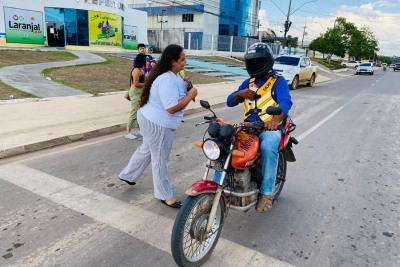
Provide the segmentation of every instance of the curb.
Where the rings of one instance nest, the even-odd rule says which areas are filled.
[[[2,159],[19,155],[26,153],[33,152],[45,149],[47,149],[77,141],[83,141],[87,139],[101,136],[125,130],[127,124],[121,124],[117,125],[111,126],[108,127],[86,132],[78,134],[74,134],[65,136],[63,136],[48,140],[30,144],[16,147],[2,150],[0,152],[0,159]]]

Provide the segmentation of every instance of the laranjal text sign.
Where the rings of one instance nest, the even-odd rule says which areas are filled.
[[[6,38],[7,43],[37,44],[42,45],[44,44],[44,36],[43,13],[36,11],[20,9],[8,7],[4,7],[4,11]]]

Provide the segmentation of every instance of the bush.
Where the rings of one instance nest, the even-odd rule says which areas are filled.
[[[337,60],[331,60],[330,63],[327,61],[323,59],[319,59],[321,60],[318,60],[318,63],[323,65],[328,68],[332,70],[339,69],[343,68],[343,66],[341,66],[341,62]]]

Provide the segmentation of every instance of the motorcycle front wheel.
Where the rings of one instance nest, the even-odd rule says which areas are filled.
[[[214,218],[209,218],[209,216],[214,198],[215,195],[210,193],[187,197],[180,210],[177,216],[173,227],[171,241],[171,249],[173,257],[177,265],[188,267],[201,265],[210,257],[213,250],[216,245],[221,233],[224,221],[225,209],[223,198],[219,200],[217,211]],[[211,230],[206,236],[205,232],[206,224],[209,219],[213,219]]]

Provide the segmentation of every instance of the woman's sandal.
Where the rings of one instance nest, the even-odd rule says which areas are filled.
[[[265,213],[271,210],[272,207],[273,195],[265,195],[261,194],[261,195],[256,206],[256,211],[258,212]]]
[[[161,200],[162,203],[172,208],[181,208],[182,205],[181,201],[176,201],[172,204],[168,204],[165,200]]]

